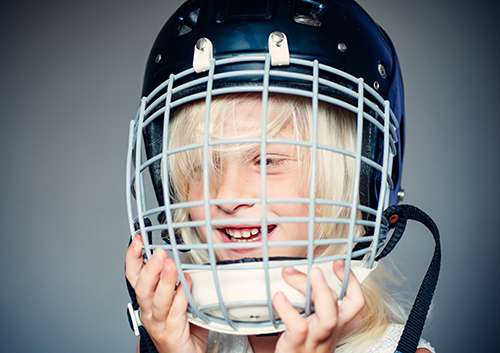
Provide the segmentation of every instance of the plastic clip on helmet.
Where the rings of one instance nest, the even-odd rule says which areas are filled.
[[[190,273],[193,280],[187,315],[192,323],[216,331],[237,334],[261,334],[281,331],[286,328],[273,311],[271,298],[280,289],[304,316],[313,313],[309,283],[306,296],[289,287],[281,278],[281,268],[291,265],[306,273],[316,266],[330,268],[333,260],[345,259],[346,265],[362,281],[376,265],[375,257],[386,240],[389,223],[382,215],[385,208],[398,202],[403,152],[404,105],[401,73],[394,48],[388,37],[360,6],[349,0],[252,0],[192,0],[183,4],[167,22],[157,37],[147,63],[141,105],[136,118],[131,124],[127,168],[127,203],[131,236],[143,236],[145,261],[156,247],[170,250],[179,271],[179,280],[186,289],[185,273]],[[287,195],[268,197],[265,158],[259,164],[261,178],[259,196],[252,199],[210,199],[218,182],[209,170],[216,146],[219,153],[224,147],[258,144],[260,153],[264,155],[273,143],[297,146],[307,150],[308,189],[306,197],[294,198]],[[267,136],[266,128],[258,138],[226,137],[220,139],[211,135],[211,105],[220,95],[259,95],[262,106],[261,126],[268,126],[268,105],[271,97],[277,95],[298,96],[310,103],[312,133],[308,141]],[[356,128],[354,150],[350,151],[318,139],[318,107],[325,102],[352,113]],[[316,189],[321,154],[337,154],[349,161],[354,171],[348,199],[324,198]],[[184,156],[192,152],[201,156],[202,199],[193,201],[177,196],[170,161],[175,155]],[[173,147],[169,133],[171,119],[182,119],[182,114],[175,115],[186,106],[200,101],[204,103],[200,119],[205,130],[194,143]],[[223,219],[213,217],[211,209],[225,205],[250,203],[260,209],[260,217],[239,219],[233,216]],[[306,230],[303,239],[274,241],[268,237],[274,226],[288,223],[303,224]],[[309,211],[307,217],[269,217],[267,211],[276,204],[305,205]],[[224,242],[213,240],[219,229],[234,227],[251,224],[253,234],[228,234]],[[316,240],[315,231],[321,226],[342,225],[343,233]],[[279,248],[304,248],[304,256],[290,258],[270,256]],[[204,228],[207,240],[187,241],[183,235],[186,231]],[[233,261],[219,258],[220,251],[236,249],[242,258]],[[333,274],[326,279],[342,298],[345,289]],[[343,248],[341,253],[318,257],[319,249],[332,246]],[[333,217],[317,212],[318,207],[341,209],[340,216]],[[194,207],[203,208],[203,220],[194,220],[188,213]],[[246,249],[260,249],[261,256],[249,259],[244,256]],[[193,253],[203,253],[206,261],[200,263],[193,260]],[[195,134],[187,124],[182,132],[188,136]],[[186,217],[178,217],[183,209]],[[343,281],[347,284],[348,270]]]

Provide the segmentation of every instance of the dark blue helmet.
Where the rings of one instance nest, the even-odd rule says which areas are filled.
[[[384,99],[388,101],[399,126],[395,131],[395,155],[392,167],[389,205],[397,203],[400,189],[404,144],[404,96],[401,72],[396,52],[389,37],[355,1],[345,0],[254,0],[250,1],[230,0],[192,0],[184,3],[171,17],[163,27],[155,41],[147,62],[142,95],[147,96],[169,79],[170,75],[180,73],[193,67],[193,54],[195,46],[205,38],[212,42],[213,56],[216,60],[233,58],[243,55],[269,54],[269,37],[271,33],[280,32],[286,34],[290,58],[312,62],[316,60],[321,64],[340,70],[356,78],[361,78]],[[366,167],[363,172],[360,192],[362,203],[374,207],[378,201],[380,174]],[[382,157],[381,139],[377,132],[367,129],[363,149],[366,156],[379,162]],[[214,83],[215,88],[234,86],[262,85],[261,77],[248,75],[222,79]],[[218,72],[253,70],[262,70],[262,62],[236,62],[216,68]],[[285,77],[271,79],[270,85],[300,88],[311,91],[310,83]],[[320,76],[351,89],[356,89],[353,82],[327,72],[320,72]],[[299,64],[291,64],[274,67],[280,71],[309,74],[310,69]],[[319,86],[320,93],[348,100],[348,96],[338,90]],[[177,93],[176,98],[207,89],[204,83]],[[193,72],[180,80],[181,82],[194,81],[205,74]],[[157,197],[163,205],[161,182],[156,179]],[[154,127],[145,138],[154,142],[157,138]],[[155,156],[158,152],[152,146],[148,156]]]

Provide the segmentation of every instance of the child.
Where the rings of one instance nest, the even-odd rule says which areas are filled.
[[[403,150],[403,92],[397,59],[390,40],[355,2],[347,0],[310,1],[262,0],[245,3],[234,0],[187,1],[165,25],[153,46],[146,71],[141,109],[131,127],[128,208],[132,238],[126,257],[126,278],[141,310],[141,352],[394,352],[402,330],[400,308],[383,290],[374,259],[385,242],[389,224],[381,211],[398,200]],[[412,351],[433,352],[433,348],[418,337]],[[148,191],[153,189],[159,205],[152,205]],[[131,309],[132,322],[139,321]]]

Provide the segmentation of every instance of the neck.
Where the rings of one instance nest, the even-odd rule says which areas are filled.
[[[252,335],[247,337],[251,346],[254,352],[255,353],[272,353],[274,352],[277,341],[279,339],[280,335],[274,336],[258,336]]]

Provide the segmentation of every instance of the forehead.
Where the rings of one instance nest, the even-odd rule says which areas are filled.
[[[261,128],[262,124],[263,118],[266,120],[271,117],[262,117],[262,102],[253,99],[249,100],[237,100],[230,110],[226,111],[223,110],[218,112],[217,111],[212,114],[212,119],[216,121],[220,119],[226,133],[237,132],[241,133],[250,132]]]
[[[246,135],[255,137],[259,137],[263,134],[261,128],[265,123],[267,127],[266,132],[267,136],[274,136],[293,135],[297,135],[297,131],[302,130],[297,124],[298,120],[305,120],[297,117],[304,114],[298,112],[297,105],[287,101],[287,97],[282,97],[270,99],[263,111],[263,105],[259,96],[237,96],[235,97],[226,97],[214,100],[210,113],[210,133],[212,138],[217,138],[221,135],[225,137],[229,135]],[[298,124],[303,125],[303,121]]]

